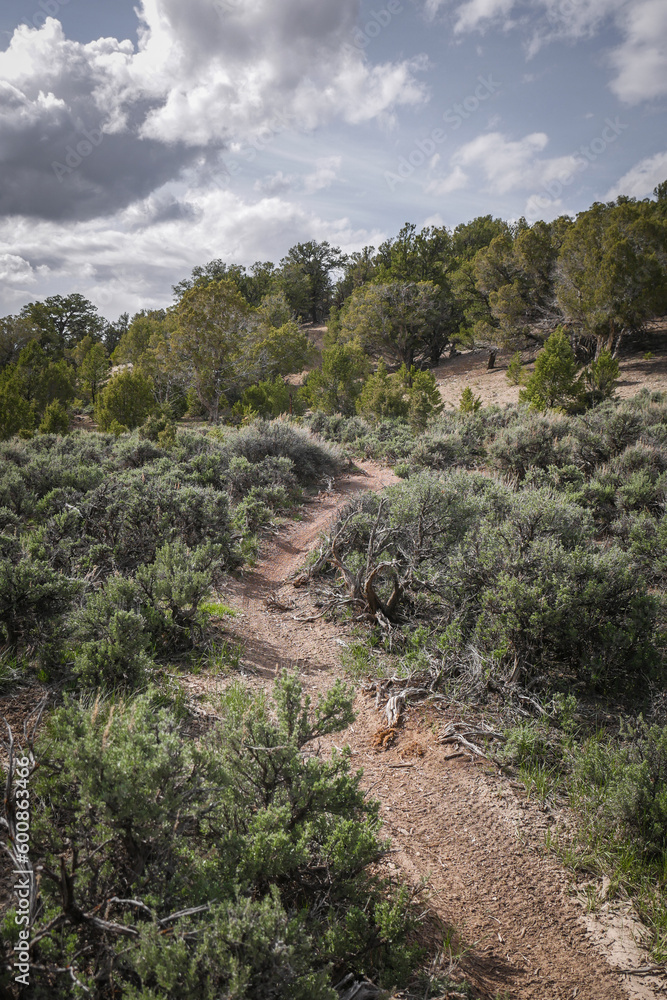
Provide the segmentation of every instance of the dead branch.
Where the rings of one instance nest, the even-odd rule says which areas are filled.
[[[445,744],[455,744],[463,746],[473,755],[488,760],[489,754],[474,743],[472,739],[496,739],[504,741],[504,736],[481,723],[474,728],[463,722],[459,723],[449,722],[445,726],[437,738],[438,743]]]

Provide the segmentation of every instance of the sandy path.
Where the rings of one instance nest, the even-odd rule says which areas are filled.
[[[456,928],[462,955],[460,970],[484,997],[509,997],[524,1000],[600,1000],[657,997],[660,984],[617,974],[609,964],[614,959],[609,948],[600,945],[601,934],[590,933],[581,904],[572,897],[569,879],[556,862],[536,850],[548,825],[556,821],[491,767],[448,758],[448,749],[436,743],[437,726],[452,716],[414,709],[406,713],[397,744],[381,754],[371,748],[370,736],[383,724],[372,700],[359,695],[355,725],[332,741],[339,745],[349,742],[355,763],[364,768],[364,783],[381,801],[381,814],[395,850],[391,860],[413,885],[428,875],[433,908],[445,923]],[[307,690],[317,693],[342,674],[339,659],[341,648],[352,640],[348,628],[321,620],[305,622],[294,620],[317,614],[309,594],[287,582],[342,505],[353,495],[367,489],[380,490],[396,480],[391,472],[372,463],[361,463],[361,472],[340,477],[330,492],[322,493],[305,508],[304,520],[286,526],[268,545],[257,567],[226,589],[225,600],[240,611],[228,629],[245,647],[243,662],[252,685],[265,685],[283,665],[297,668]],[[424,751],[424,756],[402,756],[416,742]],[[267,608],[268,597],[276,598],[285,611]],[[635,952],[631,967],[641,964],[641,956]]]

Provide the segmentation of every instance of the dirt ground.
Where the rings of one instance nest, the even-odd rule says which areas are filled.
[[[381,753],[372,747],[372,736],[384,723],[372,697],[358,694],[356,723],[332,740],[322,742],[320,752],[326,754],[331,745],[350,745],[354,762],[364,769],[364,784],[381,803],[381,815],[393,849],[390,862],[401,881],[414,885],[427,878],[430,904],[443,923],[456,929],[451,958],[459,976],[474,984],[480,997],[528,1000],[646,1000],[666,994],[667,986],[658,979],[620,972],[644,966],[647,960],[638,943],[642,932],[630,913],[610,906],[595,919],[586,913],[585,894],[544,848],[545,833],[571,821],[564,810],[550,812],[526,797],[524,789],[489,764],[469,762],[436,741],[439,728],[457,716],[447,708],[411,709],[404,715],[396,742]],[[307,691],[316,695],[343,674],[339,654],[353,639],[349,628],[322,620],[305,589],[295,589],[290,580],[340,507],[360,490],[380,490],[396,480],[391,472],[372,463],[361,463],[360,471],[347,474],[309,503],[303,521],[290,523],[267,544],[258,566],[225,589],[224,600],[239,612],[228,626],[229,636],[243,645],[242,669],[250,686],[267,686],[283,666],[297,669]],[[189,679],[190,695],[206,706],[213,683],[202,675]]]
[[[507,368],[513,356],[513,351],[498,352],[494,369],[487,370],[488,350],[464,352],[444,361],[433,370],[446,410],[458,409],[461,393],[469,385],[476,396],[480,397],[484,406],[512,404],[518,403],[520,387],[511,385],[506,378]],[[664,343],[664,336],[667,332],[667,323],[655,324],[656,341],[651,348],[652,358],[644,359],[644,352],[627,354],[621,353],[618,359],[620,366],[620,378],[616,393],[619,398],[630,398],[643,388],[653,391],[667,391],[667,350]],[[526,376],[531,375],[537,351],[523,351],[522,355],[523,369]]]

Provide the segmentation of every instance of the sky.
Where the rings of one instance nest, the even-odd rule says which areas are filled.
[[[278,262],[296,242],[325,240],[349,253],[396,235],[403,224],[455,226],[480,215],[535,221],[586,210],[593,202],[628,195],[644,199],[667,175],[667,1],[658,0],[186,0],[4,0],[0,12],[0,316],[16,312],[28,301],[80,291],[108,318],[172,303],[172,285],[212,258],[248,265],[257,260]]]

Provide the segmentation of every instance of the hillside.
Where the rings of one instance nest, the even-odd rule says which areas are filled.
[[[244,811],[293,737],[263,718],[262,698],[286,672],[295,672],[304,691],[278,687],[278,697],[327,706],[327,724],[309,724],[284,761],[293,782],[316,767],[325,783],[362,767],[361,789],[378,799],[385,847],[370,845],[354,873],[383,921],[375,878],[394,904],[395,931],[356,927],[357,943],[317,944],[299,976],[329,961],[357,997],[380,995],[368,983],[379,983],[397,997],[631,998],[658,997],[663,986],[666,910],[661,858],[665,703],[663,649],[666,356],[656,349],[651,358],[622,358],[618,399],[571,417],[489,405],[470,415],[443,413],[422,432],[401,421],[310,417],[321,438],[294,421],[252,422],[240,430],[110,435],[43,436],[2,445],[3,621],[22,656],[4,656],[0,712],[41,770],[30,772],[36,808],[33,848],[46,871],[62,855],[68,881],[44,876],[36,923],[41,941],[51,921],[79,937],[73,996],[109,966],[115,982],[127,982],[114,940],[138,937],[135,973],[151,984],[151,923],[176,910],[209,913],[207,870],[215,841],[193,840],[193,875],[160,896],[146,896],[140,869],[117,882],[133,856],[126,841],[123,798],[84,777],[99,758],[110,780],[140,736],[147,768],[164,740],[170,748],[167,772],[130,771],[160,790],[146,818],[130,793],[136,824],[166,822],[158,855],[140,854],[153,879],[184,863],[161,781],[172,782],[190,837],[204,834],[179,776],[194,773],[205,798],[209,767],[227,767],[232,788],[254,760],[252,784],[219,805],[244,831],[242,845],[225,847],[244,869],[256,850],[262,860],[243,892],[261,899],[266,858],[286,848],[253,838],[280,835],[286,804],[271,804],[284,778],[256,810],[279,809],[263,834]],[[501,393],[506,358],[487,374],[484,356],[467,353],[436,372],[441,393]],[[83,814],[55,806],[60,747],[75,757]],[[344,927],[337,892],[355,914],[355,883],[335,877],[313,910]],[[40,945],[43,989],[68,997],[56,949],[73,946],[59,931],[53,946]],[[111,838],[94,882],[65,845],[98,846],[104,829]],[[277,874],[283,907],[319,864],[326,840],[299,862],[297,883]],[[345,812],[361,830],[369,803],[349,787]],[[132,894],[150,916],[138,929],[121,904]],[[197,923],[173,934],[173,947],[188,947]],[[350,680],[354,686],[354,721],[339,686]],[[647,779],[655,781],[653,813],[641,797]],[[9,579],[25,587],[17,602],[7,601]],[[97,880],[103,878],[106,915],[100,923]],[[339,823],[332,784],[326,823]],[[2,882],[4,907],[12,904],[9,872]],[[622,396],[645,373],[644,393]],[[74,920],[64,886],[80,900]],[[655,770],[634,770],[639,751]],[[46,699],[36,736],[34,709]],[[220,910],[220,942],[230,932]],[[251,726],[239,744],[238,725]],[[627,772],[637,785],[618,783]]]

